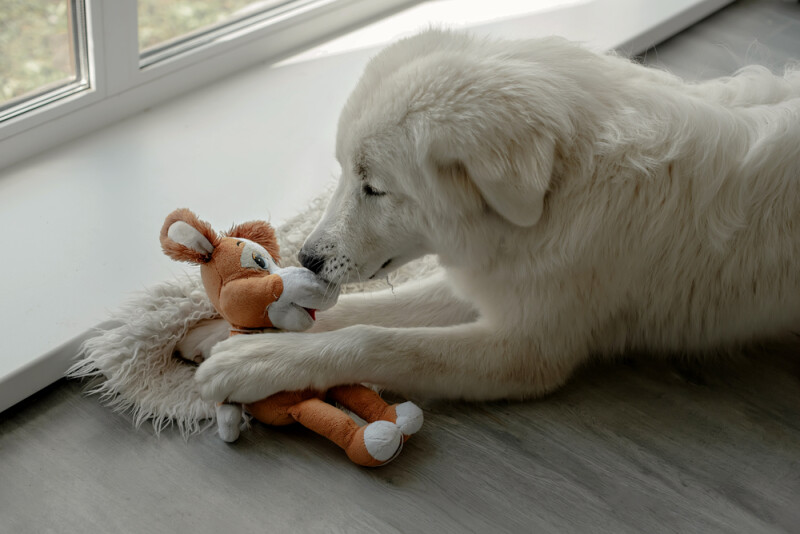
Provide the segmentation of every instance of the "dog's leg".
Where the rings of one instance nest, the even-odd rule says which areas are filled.
[[[428,279],[408,282],[394,290],[383,290],[370,293],[360,293],[342,296],[335,307],[320,314],[310,332],[320,332],[334,330],[358,324],[404,327],[417,326],[444,326],[474,321],[477,315],[472,305],[456,297],[441,275],[433,275]],[[176,349],[182,358],[199,363],[209,358],[213,346],[229,337],[230,325],[224,319],[211,319],[199,323],[178,343]]]
[[[332,309],[319,313],[317,321],[309,332],[325,332],[359,324],[367,324],[391,327],[442,326],[473,322],[478,314],[472,305],[456,296],[440,273],[423,280],[408,282],[393,290],[382,290],[373,292],[344,295]]]
[[[252,401],[285,389],[294,390],[310,387],[326,389],[338,384],[366,382],[377,384],[406,395],[484,400],[503,398],[535,397],[551,391],[564,383],[575,367],[587,358],[589,353],[574,343],[575,338],[562,339],[556,344],[551,336],[515,331],[503,331],[480,322],[449,327],[423,328],[388,328],[360,325],[318,334],[291,334],[238,336],[215,346],[212,358],[199,367],[196,377],[202,395],[209,400]]]

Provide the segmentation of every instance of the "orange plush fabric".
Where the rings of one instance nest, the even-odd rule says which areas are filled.
[[[166,219],[162,227],[161,234],[161,243],[163,251],[172,258],[178,261],[183,261],[203,264],[209,259],[210,255],[204,251],[199,251],[177,242],[167,236],[170,227],[175,223],[179,221],[184,222],[195,229],[210,242],[212,246],[216,245],[219,239],[217,234],[208,223],[199,220],[194,213],[187,209],[178,209],[171,213]]]
[[[269,328],[273,326],[265,313],[268,306],[277,300],[283,291],[283,282],[280,276],[243,268],[240,264],[240,251],[242,241],[235,238],[228,237],[221,239],[210,260],[201,265],[201,273],[204,285],[211,301],[220,313],[234,328],[245,329]]]

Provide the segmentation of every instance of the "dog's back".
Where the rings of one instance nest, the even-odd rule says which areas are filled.
[[[597,318],[592,344],[612,353],[629,348],[660,352],[712,350],[788,332],[800,325],[800,225],[797,221],[800,205],[800,71],[790,69],[781,77],[762,67],[746,67],[734,76],[700,83],[685,83],[672,75],[612,58],[620,72],[629,71],[618,106],[627,114],[607,116],[593,127],[605,144],[588,167],[594,171],[568,186],[565,179],[566,203],[560,204],[558,191],[551,197],[551,216],[572,218],[571,234],[583,236],[583,251],[561,252],[562,257],[582,256],[606,275],[596,282],[614,289],[599,292],[606,301],[595,303]]]

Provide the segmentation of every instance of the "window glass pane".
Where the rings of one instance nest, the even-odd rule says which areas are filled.
[[[71,0],[0,0],[0,108],[6,108],[34,95],[43,93],[78,80],[79,74],[73,18],[75,6]]]
[[[267,0],[255,2],[251,0],[138,0],[139,38],[139,51],[146,51],[155,47],[160,47],[194,34],[285,4],[292,3],[285,0]]]

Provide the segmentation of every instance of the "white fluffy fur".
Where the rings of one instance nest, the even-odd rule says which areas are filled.
[[[176,345],[196,324],[219,316],[206,296],[199,277],[187,277],[163,283],[136,297],[111,316],[117,325],[86,341],[81,348],[79,359],[68,371],[67,376],[73,378],[94,377],[89,393],[100,395],[101,399],[117,411],[131,411],[137,427],[145,421],[151,421],[157,434],[166,426],[174,424],[185,434],[197,432],[213,422],[215,412],[214,403],[202,400],[199,396],[193,381],[194,368],[173,356]]]
[[[318,333],[242,336],[218,344],[196,375],[202,394],[209,399],[250,401],[281,390],[364,381],[379,384],[406,394],[477,399],[538,396],[559,387],[591,355],[610,356],[626,351],[700,354],[781,334],[800,325],[800,72],[776,76],[759,67],[746,68],[732,77],[693,84],[613,55],[599,55],[557,37],[515,42],[478,40],[461,34],[430,31],[391,46],[371,61],[341,114],[336,148],[343,174],[325,215],[303,250],[324,260],[322,272],[331,282],[382,277],[388,270],[425,253],[436,253],[447,272],[444,277],[366,298],[346,297],[317,324]]]

